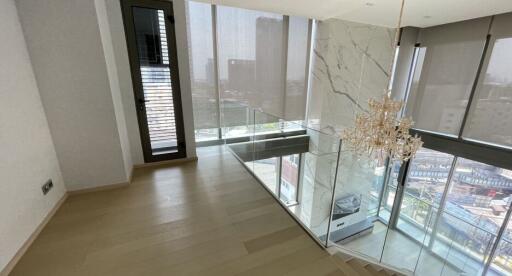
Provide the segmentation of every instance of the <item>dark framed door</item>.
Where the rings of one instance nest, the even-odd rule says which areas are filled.
[[[169,160],[186,157],[186,150],[179,80],[178,60],[177,55],[173,8],[171,1],[145,0],[121,0],[126,37],[139,125],[144,158],[146,162]]]

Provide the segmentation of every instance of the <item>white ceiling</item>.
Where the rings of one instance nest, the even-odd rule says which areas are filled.
[[[323,20],[331,18],[336,18],[376,25],[392,27],[397,27],[401,0],[285,0],[199,0],[201,1],[215,4],[252,9],[313,18]],[[402,26],[411,26],[424,27],[443,24],[512,11],[512,0],[405,0]]]

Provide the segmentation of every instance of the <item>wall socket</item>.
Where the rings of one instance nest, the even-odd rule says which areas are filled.
[[[53,183],[51,179],[49,179],[42,187],[43,196],[44,195],[46,195],[53,187]]]

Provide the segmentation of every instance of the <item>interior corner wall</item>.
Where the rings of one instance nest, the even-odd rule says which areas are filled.
[[[115,114],[120,141],[121,148],[123,156],[125,172],[128,179],[131,177],[133,165],[131,150],[126,121],[122,96],[118,74],[111,33],[109,23],[106,4],[105,0],[94,0],[95,4],[99,29],[100,30],[101,40],[107,68],[109,82],[111,91]]]
[[[66,191],[43,107],[16,9],[14,0],[2,0],[0,4],[0,35],[2,39],[0,46],[0,109],[0,174],[1,178],[0,207],[0,274],[6,272],[6,266],[31,235],[63,196]],[[41,187],[48,179],[52,179],[54,186],[46,196],[42,194]]]
[[[111,41],[113,48],[115,62],[123,108],[126,127],[130,148],[131,158],[134,165],[143,164],[144,160],[137,116],[135,98],[133,88],[127,47],[121,9],[120,0],[104,0],[105,2],[109,28],[110,26]]]
[[[18,0],[16,2],[29,53],[61,169],[68,190],[76,190],[126,182],[127,178],[115,112],[95,7],[93,0]]]

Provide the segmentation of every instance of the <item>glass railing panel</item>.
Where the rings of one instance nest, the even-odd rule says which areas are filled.
[[[246,106],[236,102],[223,101],[221,104],[221,121],[222,125],[221,130],[223,140],[225,144],[230,144],[229,148],[238,159],[248,168],[253,169],[255,165],[254,149],[255,131],[255,111],[252,109]]]
[[[326,134],[303,126],[303,121],[288,121],[266,113],[249,108],[248,115],[244,117],[246,107],[230,102],[221,113],[226,115],[230,113],[229,126],[224,127],[224,131],[239,130],[245,136],[236,136],[233,131],[225,137],[230,150],[237,156],[262,184],[287,210],[298,221],[316,238],[319,243],[326,245],[326,241],[330,210],[340,142],[338,137]]]
[[[329,242],[333,244],[358,253],[371,258],[378,262],[381,259],[382,251],[386,239],[387,225],[375,218],[379,210],[380,216],[386,216],[384,213],[391,210],[393,193],[388,187],[382,192],[386,167],[387,164],[385,160],[369,160],[362,156],[356,156],[344,148],[342,148],[334,198],[330,228]],[[382,196],[391,200],[389,208],[384,207],[379,209],[378,199]]]
[[[380,202],[379,211],[377,217],[385,223],[389,223],[389,221],[397,190],[398,182],[398,178],[400,170],[401,164],[398,162],[393,162],[387,165],[392,167],[389,169],[388,178],[383,188]]]
[[[260,111],[256,110],[255,113],[255,133],[260,134],[268,134],[284,132],[284,120],[283,120],[276,116]]]
[[[407,192],[404,192],[400,213],[397,223],[397,229],[405,233],[409,237],[420,243],[428,244],[432,230],[431,225],[432,227],[431,221],[435,221],[438,211],[438,209],[431,204]]]
[[[278,141],[282,138],[279,136],[269,136],[272,134],[279,134],[283,132],[281,121],[278,117],[256,110],[254,113],[254,135],[255,133],[254,148],[255,158],[254,163],[253,172],[266,187],[268,189],[275,195],[279,194],[281,174],[281,160],[284,153],[280,153],[285,145]]]
[[[383,195],[384,184],[387,168],[387,163],[386,166],[380,166],[375,169],[375,177],[372,182],[370,188],[368,192],[368,209],[367,216],[372,218],[378,216],[381,202],[381,198]]]
[[[259,159],[254,160],[253,167],[253,172],[262,182],[273,194],[277,194],[278,190],[279,179],[280,161],[278,157],[271,157],[273,158]]]
[[[253,135],[254,130],[254,111],[248,107],[238,102],[224,100],[221,103],[220,113],[221,117],[221,130],[222,138],[225,139],[245,137],[249,137]]]
[[[279,195],[279,199],[288,206],[291,206],[299,203],[299,198],[298,200],[299,192],[298,188],[299,188],[301,161],[302,155],[299,153],[293,154],[282,156],[281,163],[280,189],[278,193]]]
[[[419,227],[413,224],[411,225],[402,224],[406,215],[401,213],[396,226],[402,226],[402,228],[388,228],[386,239],[382,254],[381,262],[397,268],[410,271],[414,271],[423,251],[429,240],[429,225],[431,225],[435,217],[430,216],[426,217],[424,223]],[[440,267],[442,267],[443,262],[439,262]],[[404,232],[409,229],[408,233]]]
[[[429,275],[443,275],[443,273],[451,274],[460,270],[454,270],[450,264],[447,264],[446,259],[450,253],[454,245],[454,242],[448,240],[444,245],[444,251],[435,253],[428,245],[422,247],[415,269],[415,275],[421,275],[425,276]],[[431,227],[433,227],[436,221],[432,221]]]
[[[306,134],[308,137],[308,151],[301,154],[301,168],[299,186],[299,195],[298,200],[299,204],[290,208],[294,215],[327,245],[327,233],[329,226],[332,200],[335,180],[336,176],[340,142],[338,137],[330,135],[308,128]]]

